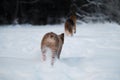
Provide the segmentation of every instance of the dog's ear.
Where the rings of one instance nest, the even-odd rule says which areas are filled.
[[[62,40],[62,43],[64,43],[64,33],[63,33],[59,35],[61,40]]]

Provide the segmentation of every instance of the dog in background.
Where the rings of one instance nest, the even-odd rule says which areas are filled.
[[[66,21],[64,27],[65,25],[65,32],[67,36],[70,36],[68,35],[73,36],[73,33],[76,33],[76,15],[75,14],[71,14],[70,16]]]
[[[43,38],[41,44],[41,46],[42,58],[44,62],[46,59],[46,55],[48,47],[50,49],[52,54],[51,55],[51,65],[55,64],[54,63],[54,59],[57,58],[59,59],[60,57],[61,52],[63,44],[64,44],[64,33],[63,33],[59,35],[55,34],[57,33],[49,32],[50,33],[46,33]]]

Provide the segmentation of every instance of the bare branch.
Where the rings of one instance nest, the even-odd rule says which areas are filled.
[[[90,6],[91,5],[96,5],[98,8],[101,4],[102,6],[102,3],[93,1],[87,0],[88,4],[81,5],[83,6],[81,8]]]

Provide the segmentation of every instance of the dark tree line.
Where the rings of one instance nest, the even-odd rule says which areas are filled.
[[[47,23],[51,24],[55,23],[59,23],[62,17],[66,16],[69,11],[70,6],[71,2],[72,1],[66,0],[1,0],[0,3],[0,24],[11,24],[15,22],[17,19],[17,21],[19,24],[24,23],[39,24],[47,24]]]
[[[0,3],[0,24],[13,24],[17,23],[22,24],[26,23],[35,24],[53,24],[62,22],[62,18],[66,18],[70,13],[71,11],[75,11],[78,19],[82,20],[83,21],[87,22],[92,20],[93,21],[101,20],[101,21],[105,20],[109,21],[113,21],[119,23],[120,23],[120,1],[118,0],[1,0]]]

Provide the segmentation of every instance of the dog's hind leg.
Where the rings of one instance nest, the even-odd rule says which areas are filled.
[[[53,51],[51,57],[52,58],[51,61],[51,65],[54,65],[55,58],[57,53],[57,51]]]
[[[53,53],[52,56],[51,65],[54,65],[55,55]]]
[[[51,65],[54,65],[54,61],[55,57],[53,56],[52,58]]]
[[[45,61],[46,59],[46,49],[42,49],[42,60]]]

